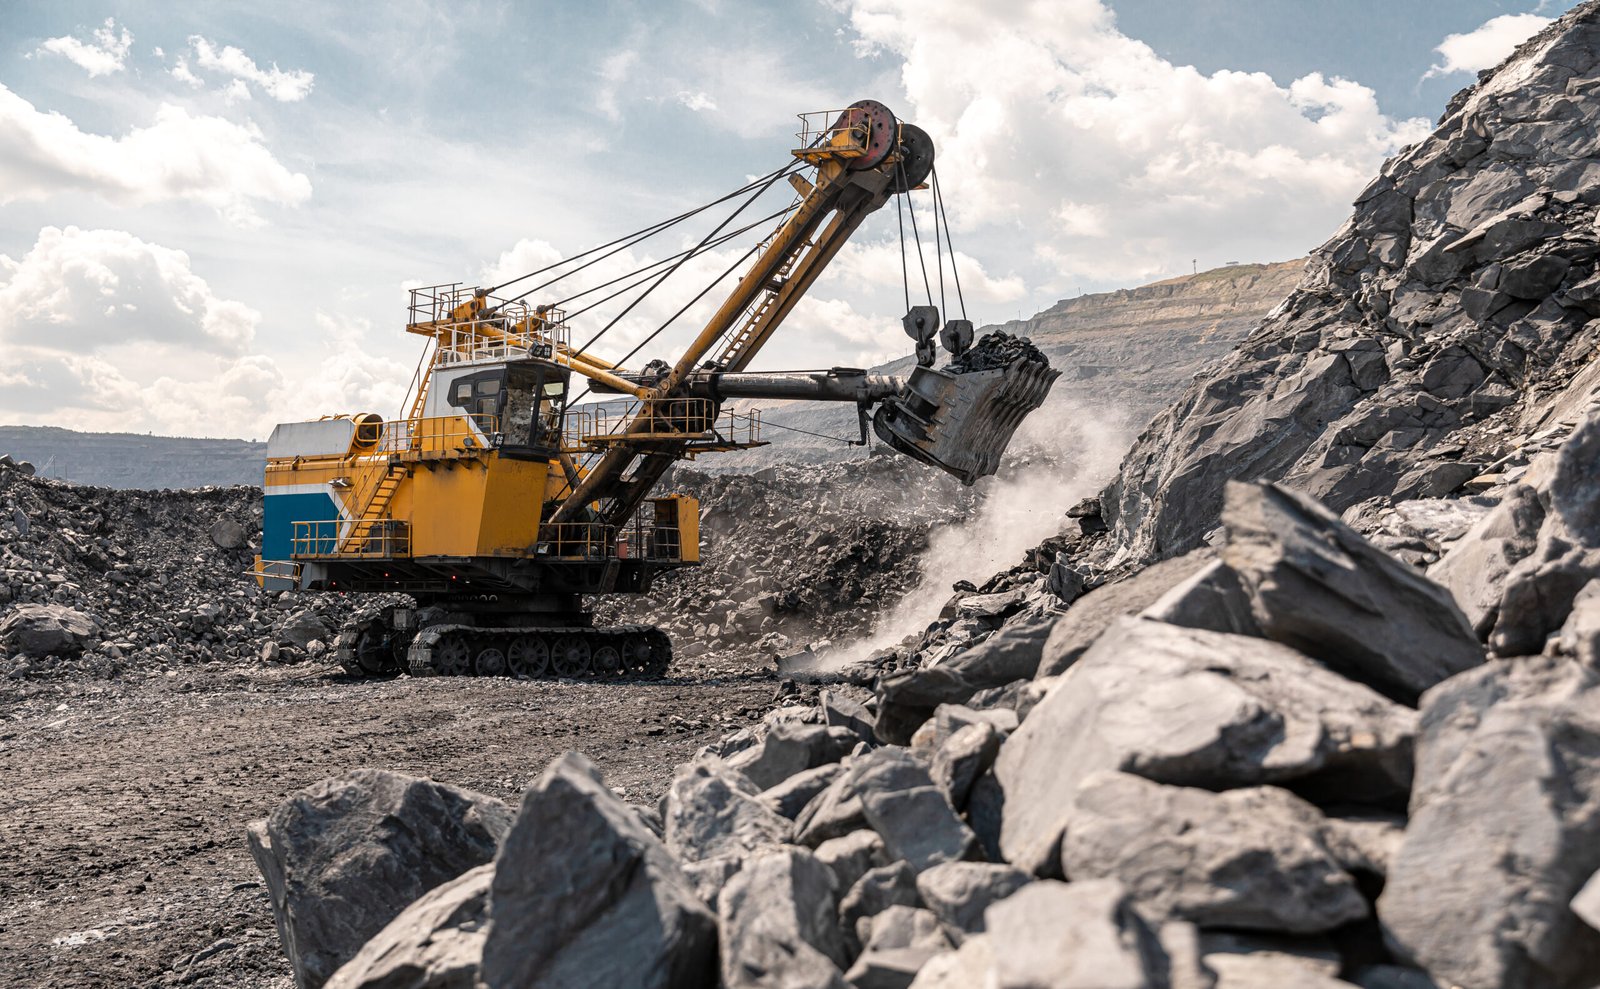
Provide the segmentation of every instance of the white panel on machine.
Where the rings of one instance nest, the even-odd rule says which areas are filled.
[[[331,418],[313,421],[278,424],[270,435],[267,446],[267,459],[317,456],[344,455],[349,451],[355,434],[355,422],[348,418]]]

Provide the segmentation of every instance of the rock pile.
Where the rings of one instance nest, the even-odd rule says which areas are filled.
[[[748,474],[706,473],[679,467],[663,482],[664,489],[684,491],[701,499],[703,566],[666,575],[649,595],[603,599],[595,603],[603,621],[649,621],[657,624],[675,638],[675,657],[691,660],[712,654],[747,668],[752,657],[788,655],[812,644],[859,634],[869,615],[896,602],[920,579],[918,560],[933,526],[957,524],[971,515],[981,495],[944,474],[886,450],[865,459],[817,467],[772,466]]]
[[[260,529],[260,490],[247,488],[206,488],[183,491],[137,491],[79,486],[38,478],[10,463],[0,463],[0,672],[13,678],[151,675],[198,664],[301,659],[324,652],[348,604],[333,597],[303,599],[298,595],[261,595],[244,573],[251,568]]]
[[[342,969],[296,967],[301,986],[379,987],[404,971],[408,985],[567,986],[604,972],[601,984],[666,986],[1021,987],[1042,985],[1579,987],[1600,976],[1600,932],[1582,918],[1600,866],[1600,674],[1593,663],[1600,624],[1600,580],[1585,592],[1568,631],[1584,652],[1492,661],[1448,592],[1373,546],[1317,503],[1282,486],[1234,484],[1226,490],[1225,537],[1137,614],[1110,618],[1081,653],[1061,661],[1054,629],[1032,637],[1032,667],[991,668],[997,685],[923,718],[847,688],[823,691],[816,705],[781,708],[685,762],[658,807],[627,805],[580,755],[560,757],[527,791],[489,866],[446,854],[456,840],[411,842],[398,852],[368,799],[331,799],[376,777],[331,781],[293,800],[251,831],[278,850],[288,820],[318,822],[300,846],[384,847],[383,854],[342,856],[335,883],[317,853],[265,865],[290,957],[335,938]],[[362,889],[392,917],[385,928],[306,925]],[[463,811],[432,802],[403,834],[456,830]],[[407,908],[392,890],[420,888],[424,871],[436,887]],[[488,821],[513,813],[456,799]]]
[[[262,594],[247,576],[259,543],[261,508],[259,488],[208,488],[180,491],[143,491],[89,487],[38,478],[8,462],[0,462],[0,674],[19,678],[148,675],[196,664],[331,660],[333,636],[349,615],[379,602],[336,595]],[[599,599],[600,621],[649,621],[668,629],[684,662],[710,658],[747,668],[756,656],[792,652],[807,644],[858,631],[869,612],[896,600],[919,578],[916,560],[931,527],[963,520],[975,504],[971,491],[931,469],[888,454],[814,471],[783,467],[746,475],[710,475],[682,469],[668,484],[703,500],[704,566],[671,576],[643,599]]]

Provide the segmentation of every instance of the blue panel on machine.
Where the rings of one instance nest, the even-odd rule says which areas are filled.
[[[269,491],[263,498],[263,534],[261,550],[261,559],[269,561],[288,561],[292,556],[293,522],[320,521],[332,521],[340,518],[340,512],[332,496],[325,491],[304,493],[274,494]]]

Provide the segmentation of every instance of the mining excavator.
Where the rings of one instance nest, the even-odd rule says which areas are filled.
[[[848,368],[774,373],[748,368],[855,228],[893,198],[929,190],[936,247],[948,243],[930,137],[874,100],[843,109],[804,115],[791,161],[713,204],[743,201],[734,214],[687,250],[600,285],[650,290],[688,261],[751,229],[762,238],[722,277],[744,272],[677,362],[649,361],[636,369],[600,357],[593,345],[617,319],[581,346],[572,344],[571,296],[535,305],[528,296],[710,208],[702,207],[517,279],[486,288],[453,283],[411,289],[407,331],[426,339],[401,418],[361,413],[277,425],[268,441],[261,550],[254,576],[267,589],[393,595],[336,637],[337,660],[352,674],[576,676],[660,675],[672,659],[669,637],[649,625],[595,627],[585,596],[647,592],[659,575],[700,561],[699,506],[691,496],[654,491],[669,466],[681,459],[763,445],[761,409],[739,410],[736,399],[805,399],[856,403],[863,444],[871,430],[892,448],[972,482],[997,470],[1001,455],[1022,418],[1041,404],[1058,373],[1026,342],[995,333],[975,343],[969,320],[941,320],[936,305],[910,305],[903,322],[919,361],[907,377]],[[787,208],[740,227],[737,215],[782,180],[795,190]],[[544,274],[549,279],[513,296],[511,285]],[[571,393],[581,381],[598,399],[587,404]],[[945,368],[934,367],[939,343],[953,356]]]

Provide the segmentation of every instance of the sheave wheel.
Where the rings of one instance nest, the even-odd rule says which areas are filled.
[[[593,651],[592,664],[596,673],[601,676],[609,677],[618,675],[624,671],[621,656],[617,649],[609,645],[604,645]]]
[[[452,636],[446,638],[435,645],[432,651],[432,665],[438,674],[448,676],[464,676],[470,674],[472,667],[472,657],[470,649],[464,639]]]
[[[652,649],[646,637],[642,635],[628,635],[623,640],[620,647],[620,656],[624,669],[630,673],[642,673],[649,667],[652,656]]]
[[[520,635],[513,640],[507,650],[507,659],[511,673],[518,677],[537,678],[546,675],[549,670],[551,657],[549,645],[541,638],[531,635]]]
[[[555,673],[562,677],[577,677],[589,671],[591,659],[591,648],[589,642],[582,637],[568,635],[558,639],[551,645],[551,661]]]
[[[508,667],[506,654],[500,648],[490,647],[484,649],[477,655],[475,663],[475,670],[478,676],[504,676]]]

